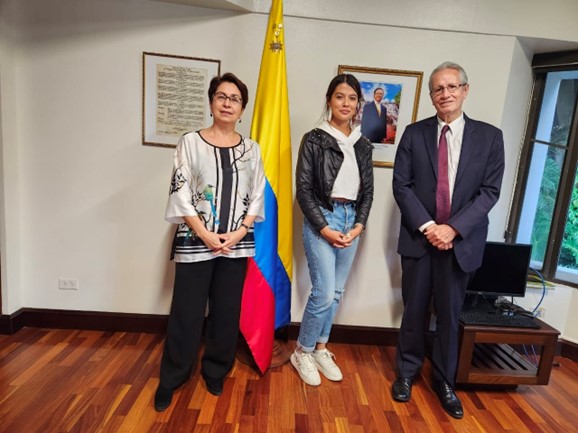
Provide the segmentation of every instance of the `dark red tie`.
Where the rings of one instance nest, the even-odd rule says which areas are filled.
[[[451,210],[450,199],[449,179],[448,174],[448,145],[446,137],[446,134],[449,129],[449,125],[444,125],[442,129],[439,141],[438,154],[438,172],[436,194],[436,224],[445,224],[449,219]]]

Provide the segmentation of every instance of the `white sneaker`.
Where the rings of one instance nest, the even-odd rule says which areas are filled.
[[[307,384],[313,386],[317,386],[321,384],[321,379],[318,371],[316,367],[311,353],[302,352],[297,350],[295,350],[290,358],[291,363],[297,371],[302,380]]]
[[[326,349],[316,350],[311,354],[316,365],[318,370],[328,379],[332,381],[341,381],[343,377],[342,373],[339,368],[334,361],[335,357],[333,353]]]

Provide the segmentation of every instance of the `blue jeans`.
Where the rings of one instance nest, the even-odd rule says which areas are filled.
[[[341,249],[332,247],[317,230],[312,227],[306,219],[303,226],[303,239],[312,285],[311,293],[308,299],[301,325],[298,340],[298,346],[305,352],[312,352],[315,348],[316,343],[327,343],[335,315],[345,288],[345,284],[351,268],[358,246],[359,238],[355,239],[349,247]],[[333,201],[334,212],[321,208],[330,228],[345,233],[352,229],[355,222],[356,213],[354,203],[347,203]]]

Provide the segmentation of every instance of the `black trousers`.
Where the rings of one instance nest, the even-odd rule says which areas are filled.
[[[176,263],[174,289],[160,371],[160,384],[169,389],[176,389],[190,378],[196,364],[207,304],[209,305],[204,351],[201,370],[204,378],[222,380],[230,370],[234,362],[238,336],[242,294],[247,265],[247,258],[233,258],[219,257],[211,260],[194,263]]]
[[[396,360],[399,377],[412,378],[418,375],[423,364],[426,347],[425,334],[430,303],[432,298],[436,316],[436,330],[434,336],[432,351],[432,360],[434,364],[434,380],[446,380],[453,387],[457,370],[459,337],[459,316],[463,306],[466,288],[472,273],[461,270],[452,251],[432,250],[419,259],[402,257],[402,292],[404,309],[398,342]]]

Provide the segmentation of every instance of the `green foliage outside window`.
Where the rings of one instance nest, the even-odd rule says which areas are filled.
[[[533,246],[532,253],[532,260],[542,262],[544,258],[549,236],[553,212],[558,189],[558,185],[560,177],[561,168],[553,153],[549,151],[546,160],[538,200],[536,214],[532,230],[531,241]]]
[[[562,247],[559,259],[559,266],[561,266],[572,269],[578,269],[578,170],[574,181],[574,185],[568,211],[566,224],[563,238]]]
[[[541,262],[543,261],[550,231],[551,222],[558,190],[559,179],[561,175],[562,159],[551,147],[547,155],[538,201],[536,215],[532,232],[531,241],[533,246],[532,259]],[[571,269],[578,269],[578,172],[577,170],[569,207],[559,259],[558,266]],[[561,143],[567,140],[569,129],[569,124],[554,129],[552,136],[552,142]]]

